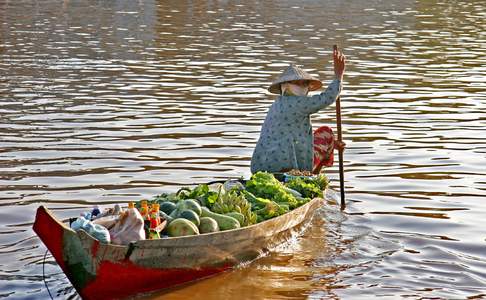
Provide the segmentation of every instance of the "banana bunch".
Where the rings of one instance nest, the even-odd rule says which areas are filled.
[[[220,189],[218,198],[212,206],[211,209],[214,213],[224,214],[232,212],[236,212],[241,213],[244,217],[244,221],[242,226],[247,226],[256,223],[256,219],[257,217],[255,213],[251,211],[251,204],[247,201],[243,195],[242,195],[236,190],[225,191],[224,189]]]

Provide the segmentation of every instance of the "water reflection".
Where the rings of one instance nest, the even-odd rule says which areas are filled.
[[[249,160],[268,106],[274,100],[266,91],[267,83],[290,62],[295,62],[326,81],[331,79],[330,44],[341,44],[349,59],[343,102],[344,135],[348,145],[345,157],[348,208],[344,215],[332,203],[319,214],[305,235],[247,267],[151,298],[216,298],[244,295],[270,299],[402,297],[480,298],[485,285],[484,245],[486,233],[480,225],[486,209],[482,202],[486,188],[484,168],[486,143],[484,133],[486,101],[484,36],[486,7],[482,1],[353,1],[344,3],[339,1],[252,1],[239,4],[223,1],[158,1],[16,2],[0,0],[0,224],[0,296],[16,299],[48,297],[41,278],[44,247],[30,230],[35,210],[40,203],[47,204],[62,219],[76,215],[96,203],[110,204],[146,198],[181,186],[224,178],[248,177]],[[49,287],[61,298],[76,298],[76,293],[50,257],[46,266]],[[332,108],[314,115],[314,126],[334,123],[334,114]],[[336,168],[328,169],[329,177],[337,179]]]

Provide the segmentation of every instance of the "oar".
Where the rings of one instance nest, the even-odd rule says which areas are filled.
[[[344,179],[344,175],[343,154],[344,151],[341,147],[338,151],[339,157],[339,168],[340,180],[341,202],[341,210],[344,210],[345,206],[345,200]],[[342,142],[342,136],[341,115],[341,104],[340,97],[338,97],[336,101],[336,120],[337,124],[338,140],[340,142]]]
[[[341,210],[344,210],[345,206],[345,199],[344,180],[344,176],[343,153],[344,149],[340,148],[338,152],[339,156],[339,166],[340,180],[341,202]],[[337,124],[338,140],[340,142],[342,142],[342,134],[341,113],[341,104],[340,97],[338,97],[336,101],[336,120]],[[337,49],[337,45],[334,45],[334,49]]]

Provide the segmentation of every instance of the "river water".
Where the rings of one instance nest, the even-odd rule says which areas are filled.
[[[152,295],[148,299],[284,299],[455,298],[486,299],[486,228],[484,223],[486,187],[486,4],[479,0],[271,1],[16,1],[0,0],[0,299],[45,299],[49,297],[42,278],[42,262],[46,249],[31,229],[36,208],[43,203],[61,218],[73,217],[97,204],[125,203],[197,183],[226,178],[248,177],[250,159],[265,114],[274,97],[265,91],[270,82],[290,61],[298,64],[327,83],[332,79],[331,46],[336,43],[344,49],[348,64],[342,96],[343,134],[347,147],[345,154],[345,181],[348,205],[343,213],[332,201],[318,213],[305,234],[247,266],[176,290]],[[79,297],[50,255],[44,268],[54,299]],[[313,116],[313,125],[335,125],[334,105]],[[338,190],[337,166],[325,170]]]

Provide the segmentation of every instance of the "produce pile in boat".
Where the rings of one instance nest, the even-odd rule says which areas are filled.
[[[165,193],[157,196],[150,201],[143,200],[137,204],[142,213],[145,207],[159,205],[161,219],[165,219],[168,225],[164,231],[169,237],[174,237],[229,230],[252,225],[284,214],[304,204],[317,197],[323,197],[323,192],[329,183],[325,175],[319,175],[310,177],[296,176],[291,176],[287,182],[281,182],[275,178],[273,174],[265,172],[257,172],[248,180],[244,184],[236,180],[230,180],[222,184],[201,184],[193,188],[183,188],[175,193]],[[150,228],[145,229],[150,233]]]
[[[277,180],[273,174],[265,172],[256,172],[248,181],[229,180],[224,183],[210,184],[201,184],[193,188],[183,188],[174,193],[164,193],[156,196],[151,200],[143,200],[136,203],[129,203],[128,209],[123,211],[118,205],[102,213],[96,208],[90,213],[85,213],[70,225],[73,230],[84,230],[102,242],[125,245],[138,240],[197,235],[246,227],[284,214],[304,204],[317,197],[323,197],[323,192],[328,184],[327,176],[321,174],[316,176],[299,176],[291,175],[284,178],[284,182]]]

